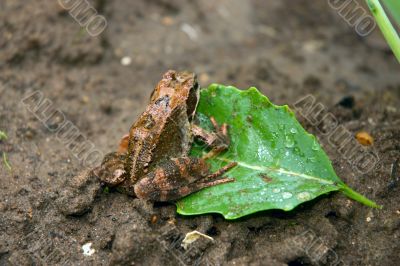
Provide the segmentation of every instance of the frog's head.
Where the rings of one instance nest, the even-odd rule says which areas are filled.
[[[200,96],[200,88],[195,74],[191,72],[179,72],[172,70],[170,70],[164,74],[162,80],[158,84],[154,90],[151,96],[151,102],[154,102],[167,95],[170,99],[170,107],[173,108],[185,106],[187,111],[187,114],[190,120],[192,119],[195,113]]]
[[[181,100],[185,102],[186,106],[187,114],[189,119],[192,120],[194,117],[200,97],[200,87],[198,83],[196,75],[194,73],[186,72],[179,72],[176,77],[178,81],[181,85],[180,88],[175,89],[180,91],[176,93],[177,97],[181,98]]]

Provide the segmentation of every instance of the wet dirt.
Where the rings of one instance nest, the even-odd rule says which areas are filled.
[[[239,0],[223,1],[140,0],[136,1],[88,1],[108,22],[106,30],[97,37],[92,37],[55,1],[39,1],[5,0],[0,3],[0,128],[9,137],[0,141],[0,149],[6,156],[11,168],[0,162],[0,265],[107,265],[111,264],[164,265],[285,265],[395,265],[400,257],[400,85],[399,65],[384,43],[377,28],[369,37],[361,37],[324,1],[243,1]],[[318,136],[340,177],[354,189],[381,204],[383,209],[371,209],[349,199],[339,193],[333,193],[302,205],[290,212],[274,211],[263,212],[234,221],[226,221],[219,215],[205,215],[190,217],[177,215],[173,204],[150,204],[113,191],[99,190],[91,183],[79,194],[68,198],[69,210],[58,209],[57,203],[66,191],[65,183],[74,178],[85,167],[55,130],[61,122],[56,120],[48,129],[22,100],[38,90],[53,109],[57,109],[103,154],[116,149],[120,138],[127,132],[131,124],[143,110],[153,87],[167,69],[188,70],[198,73],[200,84],[204,87],[213,82],[235,85],[240,88],[256,86],[275,103],[292,105],[310,93],[351,134],[366,130],[374,139],[374,145],[364,148],[377,153],[379,160],[368,173],[360,173],[340,148],[331,144],[328,137],[306,118],[299,116],[299,120],[308,131]],[[185,234],[194,230],[210,235],[215,241],[197,240],[185,251],[180,244]],[[84,207],[79,215],[66,215],[62,213],[76,213],[73,204],[94,199],[94,203]],[[85,255],[82,246],[88,243],[92,243]]]

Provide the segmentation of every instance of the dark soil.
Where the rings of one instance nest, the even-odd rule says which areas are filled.
[[[216,265],[333,265],[337,262],[346,265],[396,265],[400,258],[400,66],[384,43],[378,29],[363,39],[324,1],[265,1],[261,0],[191,1],[175,0],[89,1],[107,20],[108,28],[97,37],[92,37],[55,1],[1,0],[0,8],[0,129],[8,134],[8,139],[0,141],[0,149],[8,158],[11,170],[1,161],[0,170],[0,265],[107,265],[111,263],[145,265],[211,264]],[[85,206],[83,215],[65,216],[56,204],[67,189],[66,181],[70,180],[85,168],[58,135],[50,130],[22,103],[22,99],[34,91],[39,91],[103,153],[115,150],[120,138],[143,110],[153,87],[167,69],[188,70],[198,73],[201,85],[205,86],[212,82],[235,85],[241,88],[256,86],[275,103],[291,105],[310,93],[328,109],[349,132],[368,131],[374,139],[373,149],[381,160],[370,172],[362,174],[356,171],[351,162],[313,126],[305,118],[298,117],[307,130],[317,135],[333,163],[337,174],[355,190],[383,205],[383,210],[372,209],[348,199],[340,193],[333,193],[302,205],[292,212],[268,211],[234,221],[226,221],[219,214],[188,217],[177,215],[173,204],[150,204],[116,192],[99,190],[92,183],[72,200],[84,203],[96,196],[94,203]],[[214,242],[204,239],[197,241],[186,251],[180,245],[183,236],[194,229],[214,238]],[[90,242],[95,251],[91,256],[84,256],[82,246]],[[133,60],[129,66],[123,66],[120,59],[127,55]],[[188,24],[196,30],[191,37],[181,29],[191,29]]]

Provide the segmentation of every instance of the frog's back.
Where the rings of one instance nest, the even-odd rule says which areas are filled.
[[[134,183],[143,176],[154,169],[160,164],[174,157],[181,157],[188,154],[193,139],[191,132],[190,123],[193,117],[199,98],[199,89],[194,73],[182,72],[168,71],[163,77],[156,87],[151,97],[150,103],[147,107],[145,111],[133,125],[130,130],[129,139],[128,154],[126,164],[126,172],[130,174],[130,180]]]

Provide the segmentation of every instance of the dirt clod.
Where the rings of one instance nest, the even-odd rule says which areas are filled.
[[[80,173],[70,180],[66,181],[59,189],[59,197],[56,201],[59,210],[65,215],[81,215],[88,211],[92,208],[94,200],[101,188],[99,179],[95,176],[92,171],[88,170]]]

